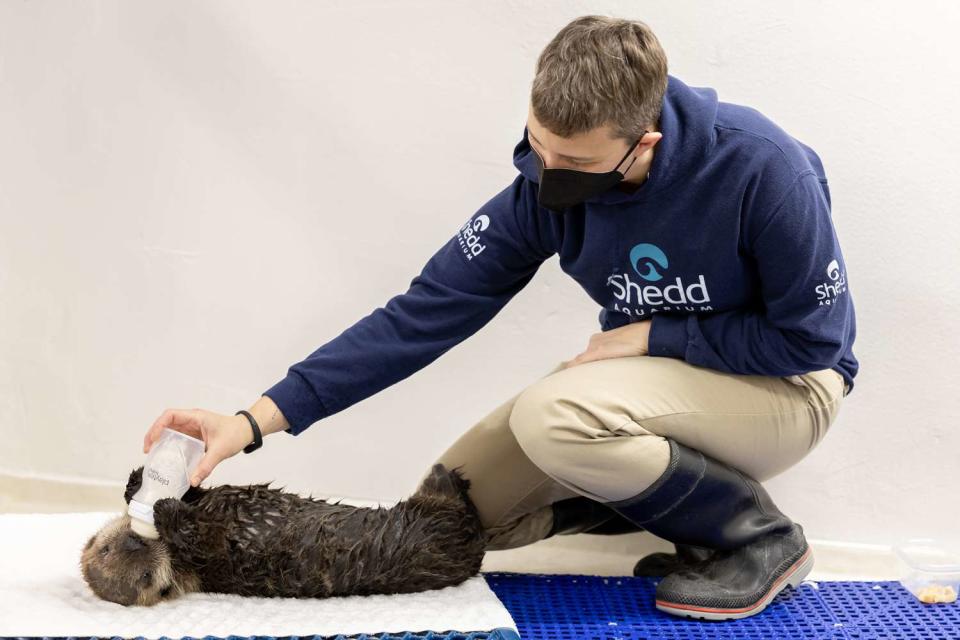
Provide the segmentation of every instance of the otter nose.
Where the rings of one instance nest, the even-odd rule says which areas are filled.
[[[146,546],[142,539],[132,532],[125,536],[120,547],[126,551],[136,551]]]

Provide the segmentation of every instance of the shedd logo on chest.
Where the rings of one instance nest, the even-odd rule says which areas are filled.
[[[691,312],[713,310],[703,274],[699,274],[698,281],[690,284],[685,284],[679,276],[673,281],[664,281],[664,272],[670,267],[666,255],[658,246],[647,243],[640,243],[631,248],[629,255],[630,264],[635,275],[628,272],[619,273],[617,269],[608,277],[607,284],[612,287],[615,299],[614,310],[633,316],[643,316],[665,310],[679,310]],[[646,284],[641,281],[655,282],[660,284]]]

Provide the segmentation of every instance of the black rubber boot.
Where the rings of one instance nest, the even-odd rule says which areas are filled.
[[[614,535],[642,531],[642,528],[602,503],[591,499],[585,496],[577,496],[552,503],[553,515],[553,524],[545,539],[554,535],[570,535],[578,533],[586,533],[604,535]]]
[[[645,530],[602,503],[583,496],[579,496],[553,502],[553,525],[546,537],[584,533],[596,535],[615,535],[638,532]],[[656,553],[647,556],[638,561],[633,570],[634,576],[661,577],[679,569],[686,568],[708,557],[713,553],[713,549],[678,544],[676,554]]]
[[[658,609],[675,615],[708,619],[727,619],[747,617],[760,612],[788,584],[795,588],[812,569],[813,558],[800,525],[793,522],[779,510],[761,484],[738,470],[668,438],[671,458],[666,471],[649,487],[635,497],[604,504],[650,532],[675,544],[691,545],[716,550],[709,558],[665,576],[657,585],[656,604]]]
[[[676,553],[669,553],[659,552],[648,555],[640,559],[635,565],[633,571],[633,576],[650,577],[662,577],[679,570],[687,568],[712,556],[715,550],[709,548],[680,544],[674,544]]]

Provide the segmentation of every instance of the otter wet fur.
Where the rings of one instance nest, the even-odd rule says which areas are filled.
[[[332,596],[406,593],[458,585],[479,572],[486,544],[486,533],[467,494],[470,483],[459,471],[436,464],[414,493],[392,507],[359,507],[309,498],[269,487],[269,483],[244,486],[191,487],[181,499],[158,499],[153,508],[159,539],[143,538],[131,529],[127,513],[108,522],[85,543],[80,562],[83,577],[97,597],[120,604],[148,606],[192,592],[232,593],[246,596],[319,598]],[[143,466],[131,471],[124,497],[127,503],[140,487]]]

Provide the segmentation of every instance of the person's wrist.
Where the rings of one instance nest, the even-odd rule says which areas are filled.
[[[241,449],[245,453],[251,453],[262,447],[263,442],[262,437],[262,432],[258,423],[254,416],[245,410],[239,410],[234,414],[243,419],[246,424],[247,431],[250,437],[248,443]]]
[[[639,355],[649,355],[649,336],[652,319],[649,319],[636,322],[630,325],[634,332],[634,343],[636,344],[639,351]]]
[[[270,397],[263,395],[252,406],[247,409],[254,417],[258,423],[264,438],[269,435],[277,432],[286,430],[290,426],[287,422],[277,406]]]
[[[230,417],[231,429],[235,434],[238,434],[237,439],[243,446],[245,446],[253,441],[253,433],[249,421],[241,414],[236,414]]]
[[[254,437],[250,423],[244,415],[238,413],[225,417],[224,426],[228,431],[230,435],[230,439],[233,444],[233,449],[237,454],[253,442]]]

